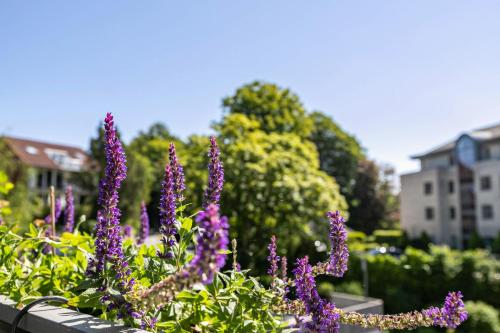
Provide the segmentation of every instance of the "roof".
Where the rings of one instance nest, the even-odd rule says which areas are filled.
[[[23,163],[30,166],[35,167],[68,171],[80,171],[88,167],[91,160],[89,155],[82,148],[66,145],[49,143],[40,141],[4,136],[3,138],[11,150],[19,159]]]
[[[495,124],[497,125],[493,125],[476,129],[463,134],[468,135],[477,141],[489,141],[493,140],[500,139],[500,124]],[[429,155],[433,155],[442,153],[450,151],[454,149],[456,141],[455,139],[432,149],[422,154],[414,155],[410,157],[414,159],[418,159]]]

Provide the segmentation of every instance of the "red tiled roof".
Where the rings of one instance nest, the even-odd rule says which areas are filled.
[[[77,147],[50,143],[26,139],[4,136],[3,138],[9,147],[22,163],[30,166],[42,168],[53,169],[66,170],[65,165],[58,163],[49,157],[47,151],[53,150],[63,152],[69,157],[76,160],[76,159],[83,160],[82,168],[83,166],[85,168],[89,166],[91,160],[88,154],[82,149]]]

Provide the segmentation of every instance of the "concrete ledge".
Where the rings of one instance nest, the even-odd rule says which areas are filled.
[[[60,332],[69,333],[148,333],[146,331],[127,327],[110,321],[106,321],[98,318],[69,309],[50,305],[40,304],[31,309],[23,318],[20,322],[18,328],[18,332],[29,333],[58,333]],[[0,333],[9,333],[12,322],[19,311],[15,306],[15,302],[5,297],[0,295]]]

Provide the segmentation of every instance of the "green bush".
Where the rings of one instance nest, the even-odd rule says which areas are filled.
[[[374,241],[380,244],[386,244],[390,246],[395,246],[400,247],[402,243],[402,240],[403,234],[401,230],[375,230],[373,234],[374,238]]]
[[[483,302],[475,302],[469,301],[465,303],[467,311],[469,312],[469,316],[467,321],[465,321],[463,325],[459,327],[458,332],[475,333],[496,333],[500,332],[500,323],[499,312],[493,307]]]

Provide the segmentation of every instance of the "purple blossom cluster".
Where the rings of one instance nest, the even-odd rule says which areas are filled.
[[[53,223],[57,223],[61,215],[62,211],[62,203],[60,198],[56,198],[54,206],[55,214],[55,222]],[[49,233],[47,234],[46,232],[46,236],[48,236],[51,234],[52,228],[51,214],[49,213],[44,219],[45,223],[48,227],[47,229]]]
[[[120,219],[121,213],[118,207],[119,198],[118,194],[118,190],[121,186],[122,181],[126,178],[126,157],[121,143],[118,137],[114,124],[113,116],[108,112],[104,122],[105,148],[106,166],[104,172],[104,176],[99,183],[98,203],[101,207],[97,213],[97,223],[95,229],[96,238],[95,243],[95,257],[89,260],[87,271],[88,275],[98,276],[104,271],[106,263],[110,262],[116,274],[115,278],[119,281],[119,286],[124,290],[129,290],[135,281],[127,279],[131,272],[128,267],[128,263],[124,261],[122,249],[122,239],[120,231]]]
[[[132,234],[132,227],[129,225],[125,225],[123,229],[123,237],[126,238],[131,238]]]
[[[271,285],[274,289],[278,271],[278,266],[280,259],[280,258],[277,254],[276,236],[274,235],[273,235],[270,242],[268,246],[269,255],[267,259],[269,263],[268,273],[271,277]]]
[[[212,282],[215,274],[225,265],[226,257],[227,256],[225,252],[228,248],[229,241],[228,234],[228,227],[227,217],[219,217],[219,208],[216,204],[211,204],[203,211],[198,214],[196,221],[201,230],[201,232],[197,239],[195,254],[188,266],[179,272],[169,276],[157,283],[147,290],[141,293],[136,301],[141,303],[143,307],[156,308],[160,308],[172,300],[177,292],[184,288],[188,288],[199,282],[207,284]]]
[[[295,284],[298,297],[303,302],[306,313],[311,315],[312,321],[306,323],[306,328],[314,332],[335,333],[339,332],[339,314],[335,312],[336,308],[334,304],[324,301],[319,295],[317,291],[311,265],[308,262],[308,256],[297,260],[296,267],[293,271],[295,278]]]
[[[138,240],[137,242],[139,245],[144,243],[149,236],[149,227],[150,229],[149,223],[149,219],[145,202],[143,200],[141,203],[140,223],[140,227]]]
[[[176,237],[177,231],[175,223],[176,223],[176,197],[174,191],[174,185],[175,181],[173,176],[171,164],[167,164],[165,167],[165,171],[164,180],[162,181],[162,185],[160,201],[160,232],[162,236],[163,251],[158,250],[158,256],[163,258],[170,259],[173,255],[172,248],[176,243]]]
[[[436,326],[451,328],[455,328],[468,318],[468,314],[466,310],[465,311],[465,306],[462,300],[463,294],[459,291],[457,292],[450,292],[447,296],[444,303],[443,307],[440,308],[434,307],[422,311],[425,315],[433,320],[433,324]]]
[[[72,188],[73,187],[69,186],[66,189],[65,195],[65,199],[64,220],[65,222],[64,227],[64,231],[67,232],[73,232],[74,226],[74,200],[73,195]]]
[[[169,161],[174,181],[173,184],[173,188],[177,201],[182,202],[184,199],[183,192],[185,189],[185,183],[183,166],[179,162],[178,160],[174,143],[170,143],[169,148]]]
[[[208,169],[209,173],[208,180],[208,185],[205,191],[203,204],[205,208],[212,204],[218,205],[220,200],[221,195],[224,181],[224,172],[223,165],[220,159],[220,150],[217,144],[215,137],[211,136],[210,139],[210,149],[208,154],[209,158],[209,162]]]
[[[226,217],[219,217],[219,207],[214,204],[210,204],[204,211],[200,212],[196,218],[197,225],[204,231],[198,237],[195,255],[190,263],[190,267],[196,271],[202,278],[202,282],[207,284],[212,282],[214,274],[220,270],[225,265],[226,255],[220,252],[227,250],[229,242],[228,233],[229,224]]]
[[[51,214],[50,212],[44,219],[46,227],[44,234],[45,237],[52,237],[53,232],[53,228]],[[54,225],[58,221],[61,215],[62,211],[61,205],[62,206],[60,198],[56,198],[54,206],[55,220]],[[49,244],[45,244],[42,251],[45,255],[46,254],[50,252],[52,248]]]
[[[345,228],[345,221],[339,211],[327,213],[330,223],[330,228],[329,237],[331,248],[328,269],[328,273],[336,277],[342,277],[347,270],[347,264],[349,256],[349,253],[347,245],[347,232]]]

